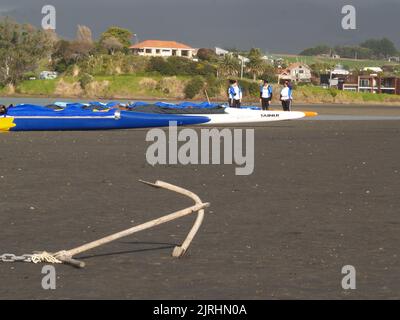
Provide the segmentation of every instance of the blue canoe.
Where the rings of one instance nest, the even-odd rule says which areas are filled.
[[[246,107],[239,109],[206,103],[199,104],[189,103],[183,103],[176,105],[162,102],[151,104],[140,102],[128,105],[123,105],[116,103],[105,104],[94,102],[89,104],[76,104],[60,103],[46,107],[26,104],[16,106],[12,106],[6,109],[3,105],[0,109],[0,132],[9,131],[46,131],[101,130],[166,127],[172,124],[179,126],[186,126],[206,124],[212,126],[248,123],[266,123],[276,121],[292,120],[315,115],[315,113],[305,112],[261,111],[256,107]]]
[[[40,106],[23,104],[9,108],[6,115],[0,117],[0,131],[46,131],[79,130],[99,130],[122,129],[138,128],[161,127],[169,126],[170,122],[175,122],[178,126],[202,124],[209,122],[210,118],[206,116],[196,116],[176,114],[160,114],[126,111],[122,111],[116,108],[100,107],[97,109],[85,109],[85,105],[79,104],[66,105],[64,108],[56,109]]]

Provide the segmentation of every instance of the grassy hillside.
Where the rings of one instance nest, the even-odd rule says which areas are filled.
[[[385,65],[397,65],[394,63],[392,63],[385,60],[366,60],[344,59],[335,59],[322,57],[310,56],[288,55],[274,55],[274,57],[279,57],[284,59],[291,63],[297,62],[301,62],[310,65],[317,63],[324,63],[334,65],[340,64],[344,66],[349,69],[361,69],[365,67],[381,67]]]
[[[135,75],[121,75],[119,76],[100,76],[94,77],[92,81],[83,88],[78,78],[66,77],[54,80],[42,80],[24,81],[15,88],[13,92],[4,88],[0,90],[0,96],[14,95],[54,97],[97,99],[119,100],[117,99],[136,100],[152,99],[163,100],[185,100],[184,89],[191,77],[170,77]],[[362,104],[400,104],[400,96],[396,95],[348,92],[331,89],[325,89],[314,86],[309,85],[305,86],[299,86],[294,89],[294,96],[296,103],[323,103]],[[226,101],[226,87],[222,85],[219,92],[210,100],[218,102]],[[248,103],[258,103],[258,93],[253,91],[252,95],[246,95],[244,100]],[[280,90],[280,86],[274,83],[274,89],[275,103],[279,103],[278,99]],[[198,100],[206,100],[205,93],[201,92],[193,99]]]

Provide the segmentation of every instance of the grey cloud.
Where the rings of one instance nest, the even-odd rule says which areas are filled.
[[[247,48],[255,46],[273,52],[297,52],[306,47],[320,43],[335,44],[354,44],[371,37],[386,36],[394,40],[400,48],[400,41],[398,34],[397,20],[400,13],[400,2],[396,0],[332,0],[207,0],[90,0],[84,1],[80,0],[2,0],[2,6],[12,5],[19,8],[11,14],[19,21],[40,25],[41,18],[40,7],[45,4],[55,4],[58,15],[58,33],[66,37],[74,37],[77,24],[89,25],[97,36],[110,25],[120,25],[130,29],[139,35],[139,39],[168,39],[182,41],[196,47],[208,47],[217,46]],[[341,29],[341,7],[346,4],[356,5],[358,16],[358,31],[345,31]]]

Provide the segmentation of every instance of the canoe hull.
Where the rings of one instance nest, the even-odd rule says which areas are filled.
[[[266,111],[253,110],[230,108],[225,109],[226,114],[222,114],[208,115],[210,120],[207,125],[231,124],[258,123],[266,123],[271,122],[293,120],[300,119],[306,117],[306,115],[304,112],[300,112]]]
[[[303,112],[262,111],[241,109],[226,108],[224,114],[160,114],[120,111],[109,112],[105,114],[97,113],[74,115],[70,114],[66,115],[50,113],[46,114],[26,115],[13,115],[8,117],[2,118],[2,131],[69,131],[127,129],[161,127],[166,127],[172,124],[179,126],[210,125],[208,126],[217,125],[264,123],[298,119],[308,116]]]
[[[72,131],[95,130],[108,130],[141,128],[162,127],[169,126],[170,122],[176,122],[178,126],[182,126],[202,124],[210,121],[209,117],[201,116],[193,116],[191,117],[179,115],[161,115],[147,114],[128,112],[121,112],[120,116],[67,117],[59,116],[61,117],[14,117],[14,127],[10,128],[10,131]]]

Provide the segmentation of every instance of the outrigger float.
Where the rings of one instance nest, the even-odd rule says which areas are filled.
[[[306,117],[312,117],[317,115],[316,113],[295,111],[290,112],[276,111],[262,111],[256,107],[244,107],[240,109],[232,108],[222,105],[207,103],[196,104],[192,103],[171,104],[160,102],[153,104],[138,102],[127,105],[116,103],[103,104],[97,102],[88,104],[73,103],[57,103],[53,105],[43,106],[24,104],[5,108],[0,117],[0,132],[11,131],[40,131],[105,130],[162,127],[167,127],[172,122],[179,126],[207,125],[209,126],[252,123],[265,123],[279,121],[300,119]]]

